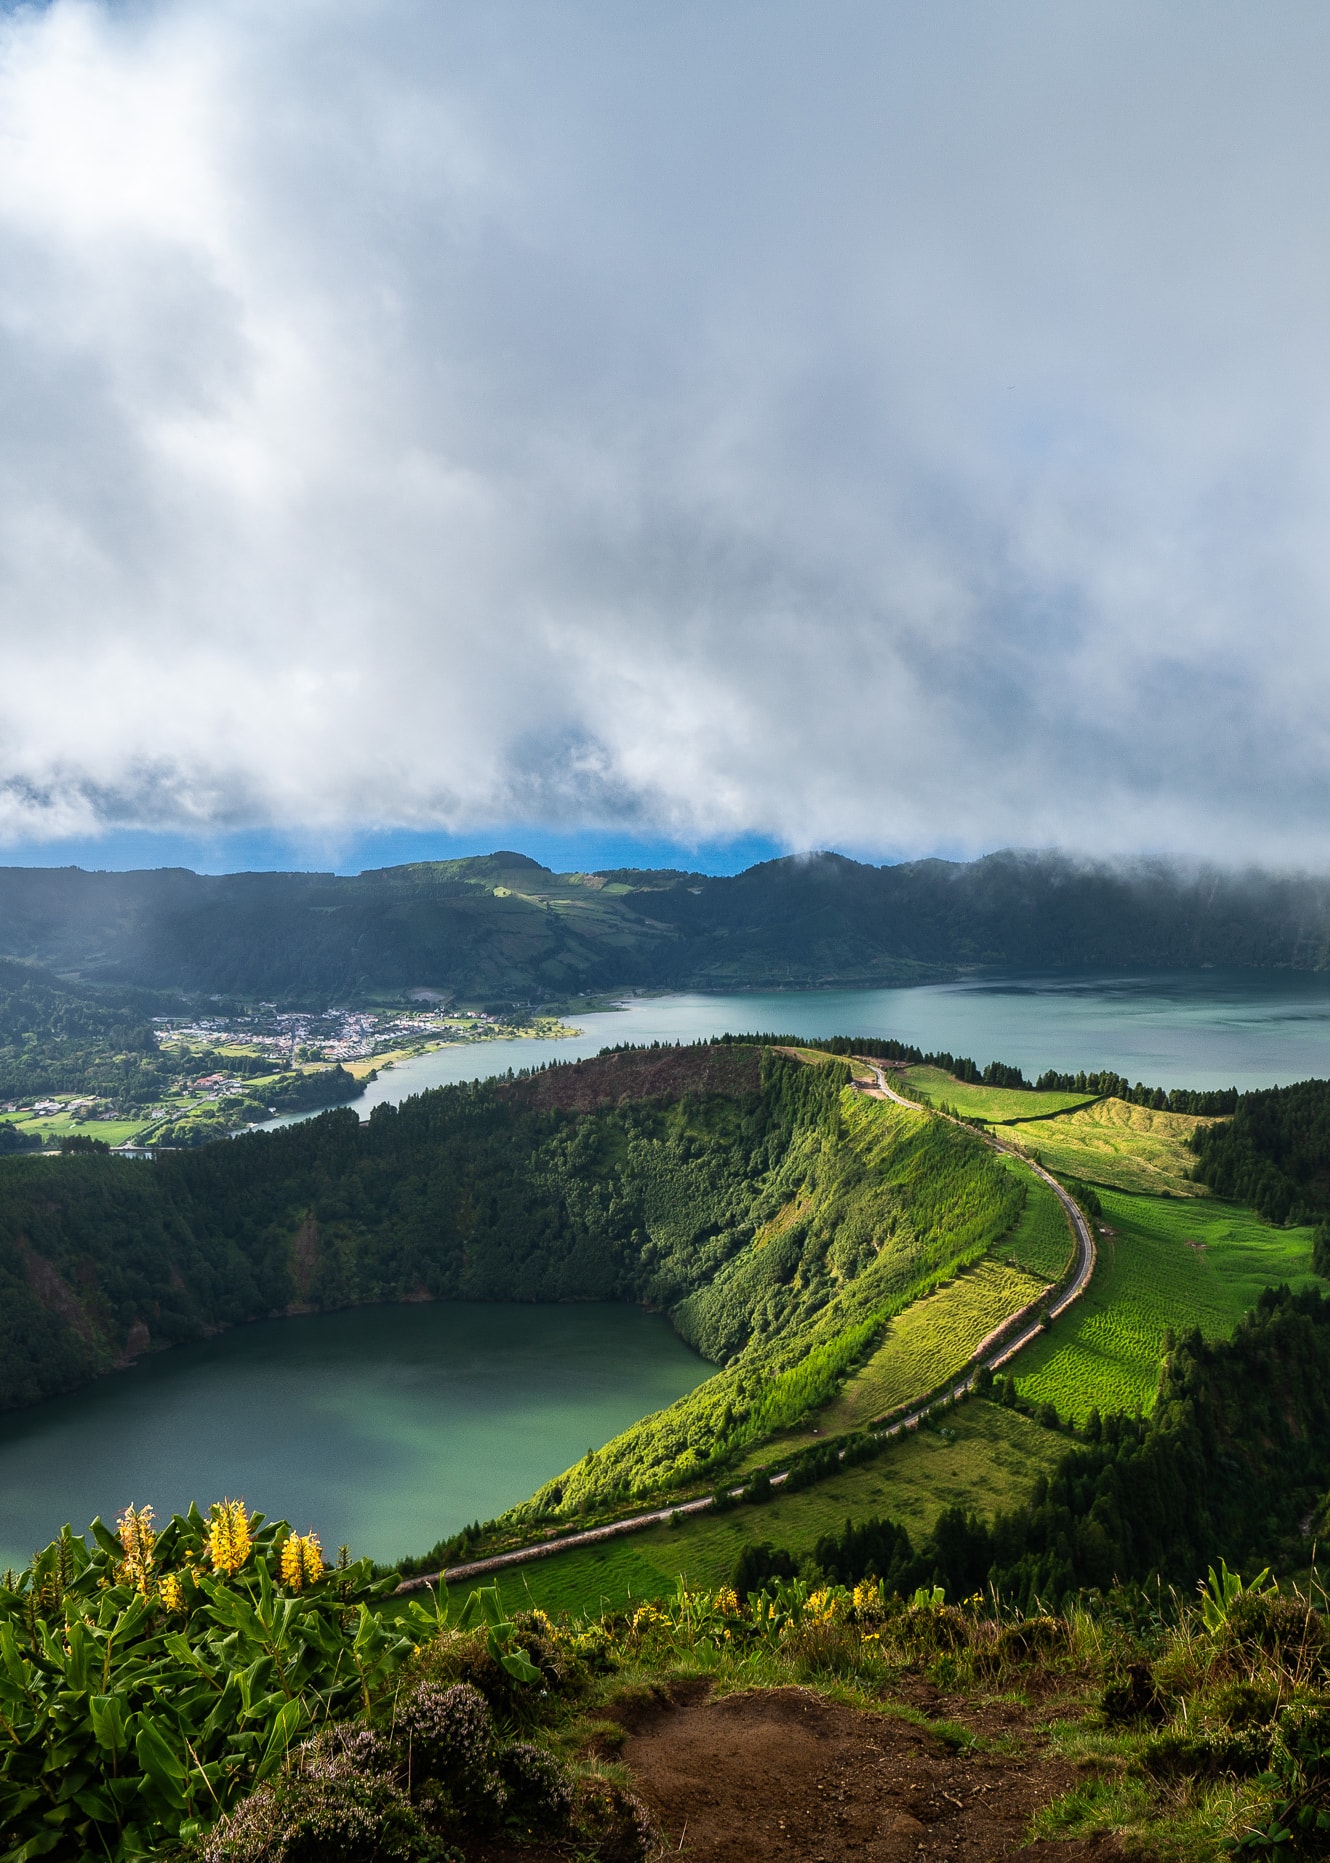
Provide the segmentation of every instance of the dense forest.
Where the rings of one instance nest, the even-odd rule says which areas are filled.
[[[1306,1223],[1330,1217],[1330,1080],[1309,1080],[1287,1087],[1253,1091],[1238,1097],[1232,1117],[1219,1125],[1198,1130],[1191,1143],[1199,1155],[1197,1174],[1216,1194],[1246,1203],[1273,1222]],[[1327,1247],[1324,1238],[1318,1243],[1318,1255]]]
[[[854,1094],[843,1063],[811,1066],[769,1049],[733,1043],[621,1053],[519,1079],[441,1088],[360,1119],[344,1109],[295,1126],[142,1162],[96,1153],[0,1161],[0,1405],[22,1404],[77,1383],[123,1358],[258,1316],[404,1298],[638,1300],[671,1314],[680,1332],[725,1370],[624,1449],[609,1444],[560,1493],[537,1496],[536,1511],[573,1507],[686,1474],[828,1396],[902,1303],[992,1246],[1020,1216],[1025,1191],[972,1133]]]
[[[428,985],[470,1000],[550,1001],[623,986],[720,988],[918,981],[979,963],[1020,969],[1128,964],[1188,968],[1211,965],[1324,968],[1330,960],[1330,881],[1180,868],[1161,863],[1096,865],[1051,855],[1000,853],[967,864],[931,860],[878,868],[829,854],[769,861],[730,878],[646,869],[560,875],[515,852],[421,864],[349,876],[259,873],[204,877],[181,869],[109,874],[69,869],[0,869],[0,953],[96,981],[327,1007],[328,1001]]]
[[[92,1093],[114,1100],[144,1101],[164,1089],[171,1070],[159,1053],[150,1017],[161,1007],[160,999],[148,992],[121,986],[94,988],[62,980],[33,965],[0,959],[0,1100],[71,1091]]]

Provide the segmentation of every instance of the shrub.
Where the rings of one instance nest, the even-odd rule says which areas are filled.
[[[1138,1662],[1129,1665],[1124,1679],[1106,1687],[1101,1699],[1101,1708],[1105,1721],[1110,1725],[1127,1726],[1144,1722],[1160,1727],[1169,1717],[1172,1708],[1169,1699],[1159,1688],[1148,1664]]]
[[[202,1863],[439,1863],[458,1854],[426,1827],[400,1785],[377,1766],[378,1754],[323,1736],[300,1747],[288,1772],[260,1786],[207,1834],[197,1851]]]
[[[628,1790],[604,1776],[594,1775],[579,1781],[573,1810],[573,1827],[583,1846],[592,1849],[601,1863],[643,1863],[651,1847],[653,1833],[649,1815],[641,1802]]]
[[[488,1702],[476,1687],[464,1681],[447,1686],[425,1682],[410,1697],[399,1712],[396,1742],[405,1746],[409,1780],[413,1787],[422,1780],[441,1787],[453,1809],[480,1823],[496,1820],[506,1804],[506,1793],[497,1762],[495,1730]]]
[[[507,1822],[553,1835],[562,1834],[568,1827],[575,1800],[574,1790],[568,1773],[551,1754],[527,1741],[515,1741],[498,1754],[498,1770],[506,1796]]]

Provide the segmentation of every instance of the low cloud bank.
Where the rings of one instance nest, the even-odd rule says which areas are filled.
[[[904,7],[772,4],[632,11],[602,4],[167,0],[127,8],[62,0],[0,15],[0,631],[0,840],[88,835],[115,824],[222,833],[258,824],[462,829],[492,821],[595,825],[703,841],[743,834],[871,852],[1052,844],[1300,863],[1330,856],[1330,373],[1324,363],[1330,125],[1320,94],[1330,16],[1308,3],[1255,13],[1234,4]]]

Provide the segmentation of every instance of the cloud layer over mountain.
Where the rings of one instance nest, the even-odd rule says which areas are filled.
[[[1330,244],[1322,233],[1330,168],[1330,14],[1315,4],[854,4],[379,0],[55,2],[0,14],[0,840],[111,825],[641,823],[683,838],[741,833],[890,850],[1048,843],[1318,861],[1330,856]]]

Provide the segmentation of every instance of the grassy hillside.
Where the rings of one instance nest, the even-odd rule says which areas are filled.
[[[676,1526],[652,1528],[620,1539],[549,1556],[495,1575],[507,1609],[538,1608],[578,1615],[622,1607],[630,1600],[673,1595],[681,1577],[693,1588],[728,1585],[741,1549],[760,1540],[805,1550],[823,1534],[840,1529],[847,1516],[885,1515],[904,1522],[919,1542],[927,1537],[940,1510],[957,1505],[988,1518],[1021,1505],[1038,1475],[1050,1473],[1068,1449],[1068,1439],[996,1404],[975,1400],[949,1413],[942,1423],[891,1443],[877,1458],[793,1495],[780,1492],[761,1506],[743,1505],[724,1513],[689,1517]]]
[[[910,1066],[901,1070],[896,1085],[906,1095],[931,1105],[946,1105],[963,1118],[978,1119],[994,1124],[1006,1124],[1034,1119],[1041,1120],[1087,1103],[1094,1096],[1080,1093],[1000,1087],[962,1081],[935,1066]]]
[[[1192,1147],[1193,1134],[1214,1121],[1138,1106],[1113,1097],[1012,1134],[1016,1141],[1051,1170],[1121,1190],[1189,1197],[1204,1196],[1206,1187],[1193,1179],[1197,1159]]]
[[[1025,1192],[1025,1203],[1019,1221],[1001,1242],[1001,1256],[1008,1265],[1050,1283],[1059,1280],[1071,1265],[1074,1246],[1071,1227],[1061,1202],[1050,1188],[1014,1159],[1006,1159],[1006,1167],[1017,1179]]]
[[[1154,1402],[1166,1334],[1170,1328],[1180,1335],[1197,1326],[1207,1339],[1225,1338],[1266,1287],[1287,1283],[1296,1287],[1313,1285],[1311,1230],[1275,1228],[1246,1211],[1208,1199],[1183,1201],[1103,1191],[1104,1233],[1097,1238],[1099,1260],[1090,1289],[1047,1336],[1022,1353],[1015,1367],[1022,1393],[1037,1402],[1052,1401],[1062,1414],[1083,1420],[1095,1406],[1101,1411],[1149,1409]]]
[[[692,1479],[728,1454],[773,1435],[830,1401],[849,1372],[875,1350],[887,1320],[985,1254],[1009,1231],[1022,1209],[1021,1188],[979,1140],[941,1120],[862,1097],[842,1085],[819,1127],[807,1126],[784,1157],[767,1196],[782,1199],[746,1245],[672,1310],[677,1326],[707,1357],[731,1361],[721,1373],[656,1417],[646,1419],[546,1485],[513,1518],[531,1520],[653,1492],[664,1482]],[[805,1079],[844,1079],[844,1069],[800,1069]]]
[[[989,1334],[1015,1313],[1037,1300],[1045,1290],[1044,1281],[987,1258],[943,1287],[916,1300],[888,1324],[883,1341],[817,1418],[818,1432],[832,1435],[864,1427],[955,1377]],[[799,1429],[780,1441],[782,1450],[810,1439]]]

